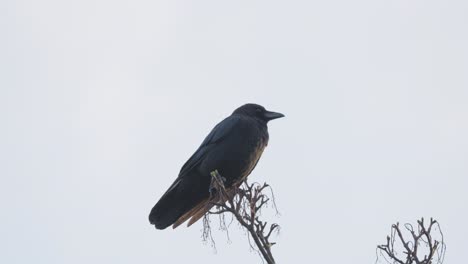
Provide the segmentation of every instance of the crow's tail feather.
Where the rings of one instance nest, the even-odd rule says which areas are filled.
[[[171,225],[184,213],[184,209],[186,206],[184,200],[186,199],[180,199],[180,198],[176,189],[173,189],[166,193],[157,203],[152,209],[150,213],[149,218],[150,223],[154,225],[158,229],[164,229]]]
[[[205,199],[208,193],[208,188],[205,187],[204,181],[199,181],[194,177],[187,179],[177,180],[162,197],[152,209],[149,218],[150,223],[154,225],[158,229],[164,229],[173,224],[181,217],[198,205],[201,201]]]

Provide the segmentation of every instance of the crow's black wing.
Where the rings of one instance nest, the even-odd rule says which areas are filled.
[[[195,152],[185,163],[182,167],[177,178],[169,188],[163,196],[173,190],[181,181],[185,176],[189,175],[192,170],[201,162],[206,155],[216,144],[220,142],[224,139],[232,132],[234,127],[241,122],[241,117],[235,115],[231,115],[216,125],[204,140],[199,147]]]
[[[202,181],[198,178],[199,174],[194,170],[200,163],[203,159],[217,143],[221,142],[233,131],[235,126],[241,121],[241,117],[237,116],[230,116],[216,125],[197,150],[183,166],[178,177],[156,204],[151,211],[149,218],[150,222],[155,225],[157,229],[163,229],[172,224],[185,213],[202,201],[204,193],[203,188],[199,185]],[[206,192],[208,187],[206,185]]]
[[[204,140],[200,146],[197,150],[182,167],[179,174],[179,178],[182,177],[198,165],[203,158],[210,150],[217,143],[221,142],[225,138],[232,132],[234,127],[241,121],[241,117],[234,115],[228,117],[215,126],[209,134]]]

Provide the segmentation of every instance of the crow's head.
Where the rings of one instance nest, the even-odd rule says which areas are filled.
[[[238,114],[248,116],[262,121],[267,122],[271,120],[279,118],[284,117],[284,115],[280,113],[269,111],[266,110],[263,106],[256,104],[250,104],[250,103],[242,106],[236,109],[233,113],[234,114]]]

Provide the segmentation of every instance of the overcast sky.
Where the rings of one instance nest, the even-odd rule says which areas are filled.
[[[105,1],[101,0],[63,1],[2,0],[0,8],[0,263],[69,264],[80,263],[260,263],[260,258],[249,250],[244,232],[233,224],[230,244],[222,232],[214,230],[218,253],[201,241],[201,222],[189,228],[155,230],[146,219],[150,209],[177,176],[181,166],[195,150],[214,125],[244,103],[255,102],[287,116],[269,123],[270,143],[250,179],[268,182],[274,187],[281,217],[268,219],[280,223],[282,230],[273,251],[278,263],[375,263],[375,245],[383,243],[393,222],[414,222],[421,217],[434,217],[441,222],[447,244],[446,264],[459,264],[465,261],[468,247],[468,5],[466,1],[395,0],[275,1],[156,1]]]

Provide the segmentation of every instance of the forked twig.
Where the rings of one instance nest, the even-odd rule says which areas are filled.
[[[216,209],[205,216],[205,222],[208,223],[206,220],[210,214],[219,215],[226,213],[231,213],[240,225],[247,230],[249,235],[255,243],[256,247],[267,264],[274,264],[275,262],[271,249],[276,243],[270,241],[270,237],[274,232],[278,232],[280,228],[278,224],[274,223],[268,226],[267,222],[263,221],[259,218],[261,210],[270,202],[270,198],[263,192],[267,189],[271,189],[267,183],[262,184],[256,183],[249,184],[245,181],[239,184],[235,184],[230,188],[225,187],[223,178],[216,170],[211,173],[212,178],[210,187],[211,199]],[[204,225],[204,233],[209,233],[209,225]],[[255,248],[250,244],[251,248]]]
[[[419,219],[415,230],[411,224],[405,224],[404,226],[408,235],[405,236],[398,222],[392,226],[390,236],[387,236],[387,240],[386,244],[380,245],[377,246],[377,250],[387,263],[410,264],[443,264],[446,247],[442,231],[438,222],[431,218],[429,223],[426,225],[423,217],[420,221]],[[395,242],[398,241],[396,248],[395,246]],[[379,260],[378,256],[376,264]]]

